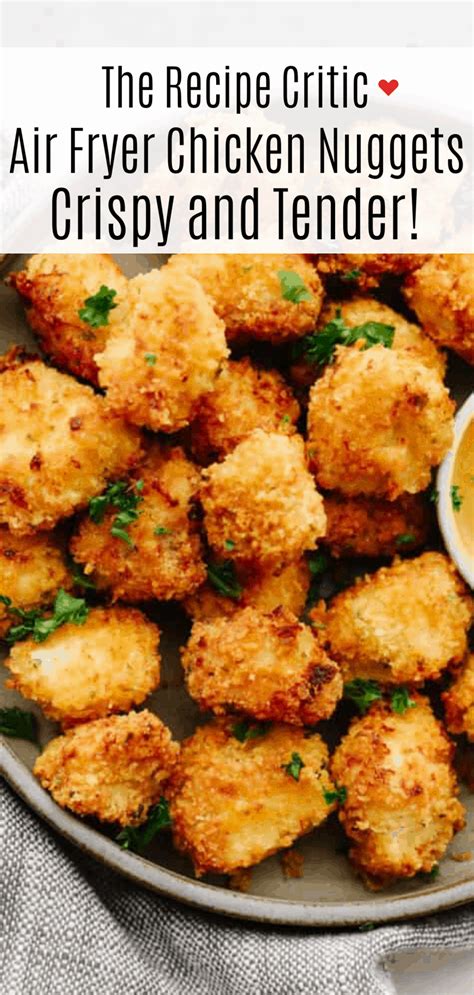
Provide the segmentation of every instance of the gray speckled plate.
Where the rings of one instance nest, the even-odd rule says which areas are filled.
[[[304,856],[304,876],[300,879],[285,879],[278,857],[270,858],[254,869],[249,893],[244,894],[230,890],[223,878],[195,881],[190,864],[172,849],[170,840],[165,833],[150,849],[145,859],[123,851],[113,841],[113,837],[60,809],[32,776],[31,769],[38,751],[32,744],[13,739],[0,743],[0,760],[7,779],[18,793],[36,812],[65,837],[90,855],[132,880],[157,892],[207,910],[259,921],[305,926],[342,926],[361,923],[386,921],[422,915],[474,900],[474,858],[463,863],[451,859],[451,855],[464,851],[474,851],[474,796],[463,790],[463,799],[469,811],[467,828],[454,839],[436,881],[428,881],[420,877],[396,885],[384,892],[369,893],[352,871],[343,852],[343,837],[336,817],[332,816],[324,826],[298,842],[297,848]],[[163,629],[163,684],[148,703],[181,739],[192,731],[198,719],[197,709],[184,690],[177,651],[185,636],[186,622],[178,608],[158,606],[155,617]],[[12,343],[33,344],[24,319],[22,308],[13,292],[1,285],[0,290],[0,350],[4,351]],[[117,259],[130,276],[151,266],[150,256],[126,256]],[[4,668],[0,668],[0,705],[25,705],[19,694],[3,689]],[[42,716],[38,708],[27,703],[37,716],[42,746],[55,732],[55,727]],[[464,395],[465,367],[452,374],[460,396]],[[9,259],[11,268],[19,268],[22,259]]]

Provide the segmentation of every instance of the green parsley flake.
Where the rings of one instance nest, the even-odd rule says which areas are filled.
[[[404,687],[399,687],[392,692],[391,699],[391,707],[392,711],[398,714],[404,714],[406,710],[417,706],[416,702],[410,698],[408,690]]]
[[[344,697],[352,700],[362,714],[366,712],[372,703],[382,698],[382,692],[379,685],[376,681],[358,678],[344,685]]]
[[[327,790],[323,791],[324,801],[329,805],[335,802],[339,804],[344,804],[347,799],[347,789],[343,786],[336,786],[335,790],[331,791]]]
[[[143,824],[136,827],[124,827],[115,839],[122,849],[129,850],[140,853],[150,844],[155,836],[158,832],[171,826],[171,819],[168,804],[165,798],[161,797],[159,802],[151,809],[147,821]]]
[[[105,326],[109,324],[109,312],[118,306],[114,302],[114,298],[117,294],[116,290],[111,289],[104,285],[102,285],[97,293],[85,300],[85,306],[77,311],[81,320],[93,328],[97,328]]]
[[[28,740],[34,743],[37,743],[36,727],[34,713],[24,711],[15,707],[9,708],[0,708],[0,734],[14,738],[18,738]]]
[[[250,740],[264,736],[268,731],[271,726],[271,722],[251,723],[247,720],[241,720],[232,726],[231,730],[233,735],[239,742],[244,743]]]
[[[154,530],[154,535],[158,536],[171,535],[173,531],[163,526],[157,526]]]
[[[91,500],[89,504],[89,515],[93,522],[100,524],[103,520],[105,514],[109,507],[113,507],[119,509],[113,520],[110,530],[111,535],[120,539],[133,548],[133,543],[127,531],[128,526],[138,520],[140,514],[139,505],[143,499],[140,493],[143,489],[144,483],[140,480],[132,484],[122,481],[111,484],[103,494]]]
[[[230,560],[226,560],[219,564],[217,563],[208,564],[207,569],[208,580],[218,593],[234,600],[238,600],[241,596],[243,589],[238,581],[234,563]]]
[[[430,489],[429,497],[429,501],[437,506],[439,498],[439,494],[438,490],[434,487]]]
[[[402,546],[411,544],[416,541],[416,537],[410,533],[404,533],[406,534],[401,534],[396,537],[396,542],[397,546]]]
[[[234,549],[235,547],[235,543],[234,541],[230,539],[226,539],[224,543],[224,547],[229,551]]]
[[[299,274],[293,271],[282,270],[277,273],[280,282],[281,292],[284,299],[296,304],[306,301],[311,301],[313,297]]]
[[[293,347],[292,355],[295,360],[302,358],[308,363],[321,366],[333,363],[336,345],[349,346],[353,345],[360,340],[365,340],[364,350],[380,344],[387,348],[392,348],[394,334],[394,326],[378,322],[370,321],[352,327],[346,326],[344,319],[341,315],[341,309],[337,309],[336,316],[321,329],[299,340]]]
[[[290,761],[286,764],[282,764],[281,767],[287,775],[293,778],[294,780],[299,781],[301,770],[306,766],[299,754],[293,751]]]
[[[10,599],[0,595],[0,602],[4,604],[11,615],[19,619],[18,623],[10,628],[5,637],[6,641],[11,644],[31,637],[35,642],[39,643],[45,640],[61,626],[67,623],[72,623],[80,625],[84,624],[89,614],[89,609],[84,599],[80,598],[75,598],[61,588],[57,593],[53,608],[53,614],[45,618],[38,609],[26,611],[13,606]]]
[[[341,279],[346,282],[350,282],[357,281],[360,277],[362,275],[362,271],[358,269],[353,269],[341,275]]]
[[[85,574],[83,566],[76,563],[71,557],[68,561],[69,567],[74,585],[85,589],[96,590],[96,585],[92,579]]]
[[[144,357],[145,361],[148,366],[154,366],[156,363],[157,358],[155,354],[151,353],[146,353]]]
[[[460,493],[460,489],[458,485],[451,485],[450,491],[452,507],[455,512],[459,512],[462,506],[463,502],[463,498]]]

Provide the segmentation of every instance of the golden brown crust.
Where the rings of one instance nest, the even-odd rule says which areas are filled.
[[[318,271],[325,276],[335,274],[343,276],[356,270],[360,275],[349,286],[353,285],[361,289],[367,289],[378,285],[382,276],[386,274],[399,275],[412,272],[421,266],[431,256],[418,254],[328,254],[315,257]]]
[[[204,522],[209,542],[219,555],[225,558],[229,556],[237,562],[256,561],[267,564],[281,564],[299,558],[304,550],[314,548],[318,539],[325,533],[326,523],[322,500],[306,467],[303,442],[299,436],[288,437],[277,433],[267,433],[257,429],[221,462],[204,470],[201,497],[205,515]],[[229,551],[229,542],[234,544]]]
[[[172,740],[170,731],[155,715],[145,710],[138,713],[132,711],[127,715],[109,717],[81,725],[50,741],[35,763],[34,772],[44,788],[50,792],[57,803],[81,816],[93,816],[105,822],[117,823],[122,826],[142,824],[146,819],[149,810],[161,797],[164,785],[179,756],[179,745]]]
[[[474,654],[470,654],[463,667],[456,675],[449,689],[442,694],[445,710],[446,724],[449,732],[456,735],[466,734],[469,740],[474,743]]]
[[[198,404],[204,395],[212,390],[219,367],[227,355],[224,327],[199,283],[185,273],[177,273],[165,267],[136,277],[129,282],[127,298],[122,307],[117,310],[117,316],[103,352],[96,354],[100,384],[107,389],[107,397],[113,409],[133,423],[157,431],[172,433],[186,426],[196,416]]]
[[[264,613],[268,613],[281,606],[288,610],[298,617],[302,614],[306,604],[310,581],[310,571],[307,561],[303,558],[282,567],[263,568],[253,563],[247,567],[238,566],[236,570],[237,580],[242,589],[241,597],[234,599],[222,596],[210,583],[206,583],[184,601],[184,607],[194,621],[207,621],[220,616],[229,616],[242,609],[250,606]]]
[[[4,357],[4,368],[0,376],[0,522],[7,524],[12,531],[25,534],[37,529],[51,529],[60,519],[73,513],[102,491],[107,480],[131,470],[140,455],[140,437],[137,431],[112,414],[103,398],[66,375],[49,368],[38,359],[24,361],[21,355],[16,354],[13,358]]]
[[[320,824],[336,806],[325,801],[324,791],[331,791],[333,787],[326,768],[328,757],[327,748],[318,735],[306,737],[301,729],[283,725],[272,726],[266,733],[242,743],[231,732],[232,722],[217,721],[196,730],[193,736],[183,743],[179,761],[173,772],[166,793],[170,800],[174,842],[177,848],[191,857],[198,876],[208,872],[231,874],[241,868],[252,866],[282,848],[290,846],[294,840]],[[282,768],[291,762],[293,752],[304,762],[297,781]]]
[[[193,452],[199,462],[205,465],[223,458],[229,453],[255,429],[293,434],[300,411],[299,406],[287,384],[277,371],[261,369],[253,365],[248,357],[225,363],[216,379],[214,390],[201,401],[197,416],[191,425],[191,443]]]
[[[474,254],[450,254],[448,255],[433,255],[425,265],[409,277],[405,283],[404,294],[409,305],[414,310],[426,333],[439,345],[451,348],[469,363],[474,364]]]
[[[206,622],[195,622],[190,638],[182,653],[182,661],[186,676],[187,689],[203,710],[210,710],[219,716],[231,712],[241,712],[260,720],[280,721],[298,725],[312,725],[332,714],[342,694],[342,680],[339,669],[319,645],[310,627],[299,622],[291,612],[279,607],[267,615],[249,607],[238,612],[230,618],[222,617]]]
[[[331,760],[331,774],[336,783],[346,789],[347,799],[339,811],[339,818],[348,836],[354,843],[350,851],[350,858],[355,867],[374,884],[385,885],[397,878],[411,877],[420,871],[429,872],[444,854],[454,834],[464,827],[464,809],[457,798],[458,790],[451,761],[453,748],[441,725],[435,718],[427,700],[417,695],[415,706],[400,714],[393,713],[389,705],[376,703],[364,717],[355,719]]]
[[[335,558],[360,556],[375,557],[385,556],[389,557],[414,551],[425,544],[430,527],[430,514],[425,498],[421,495],[403,495],[394,501],[387,501],[362,496],[349,498],[334,493],[324,496],[324,505],[327,518],[327,532],[323,541]]]
[[[346,681],[355,678],[374,679],[387,684],[421,683],[429,679],[437,679],[444,669],[462,662],[467,646],[467,632],[473,616],[473,604],[466,587],[447,556],[436,552],[427,552],[414,559],[394,562],[391,567],[383,567],[374,574],[361,579],[353,586],[335,597],[324,617],[324,635],[330,656],[340,663]]]
[[[116,607],[92,609],[83,625],[71,623],[62,626],[40,644],[31,640],[15,643],[5,663],[12,675],[6,685],[38,703],[48,717],[65,725],[102,718],[114,712],[126,711],[139,704],[158,686],[160,674],[159,629],[136,609]]]
[[[57,536],[41,533],[30,536],[20,536],[11,532],[4,526],[0,526],[0,595],[9,598],[13,607],[28,610],[51,604],[60,587],[66,590],[72,586],[72,578],[66,565],[63,548]],[[0,603],[0,638],[18,621],[7,610],[6,606]]]
[[[184,254],[173,256],[165,268],[175,273],[187,273],[199,281],[211,299],[218,315],[224,322],[228,338],[233,339],[247,336],[276,344],[300,337],[313,329],[322,304],[323,288],[319,277],[313,265],[303,255],[245,254]],[[311,296],[311,300],[302,300],[297,303],[284,298],[278,272],[290,271],[299,275]]]
[[[127,293],[127,280],[110,255],[90,254],[65,255],[59,254],[53,255],[39,254],[29,257],[24,270],[10,275],[9,282],[24,299],[27,305],[26,316],[46,355],[61,368],[94,384],[98,383],[98,373],[93,354],[103,349],[114,320],[114,309],[109,314],[109,324],[94,328],[79,318],[78,312],[84,305],[86,299],[96,294],[102,285],[117,292],[114,303],[121,302]]]
[[[404,492],[416,493],[429,486],[432,467],[438,465],[448,450],[453,436],[453,417],[454,405],[437,374],[418,362],[381,345],[364,350],[354,347],[337,347],[336,361],[312,387],[308,413],[308,451],[318,484],[330,490],[335,489],[350,496],[364,494],[394,499]]]
[[[143,482],[138,520],[126,528],[133,548],[122,539],[111,535],[111,526],[118,509],[112,508],[107,511],[102,522],[96,525],[88,516],[84,517],[71,541],[71,550],[75,559],[83,565],[87,575],[92,574],[98,589],[109,589],[114,600],[123,599],[134,602],[156,598],[161,600],[180,599],[196,590],[206,578],[206,572],[197,522],[192,517],[193,501],[200,484],[200,475],[180,447],[169,448],[155,444],[149,448],[146,460],[136,471],[136,477]]]

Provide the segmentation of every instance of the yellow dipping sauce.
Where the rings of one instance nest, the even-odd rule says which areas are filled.
[[[453,510],[461,542],[467,555],[474,559],[474,417],[464,432],[456,454],[452,477],[452,485],[457,488],[456,494],[460,497],[461,503],[459,510]]]

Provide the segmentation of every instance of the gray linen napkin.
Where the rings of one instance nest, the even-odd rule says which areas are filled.
[[[343,931],[328,933],[243,924],[187,909],[139,889],[81,855],[52,832],[24,806],[4,783],[0,783],[0,990],[3,995],[161,995],[333,995],[388,995],[395,990],[382,962],[395,951],[424,948],[474,948],[474,915],[467,909],[405,924],[376,927],[371,932]]]

